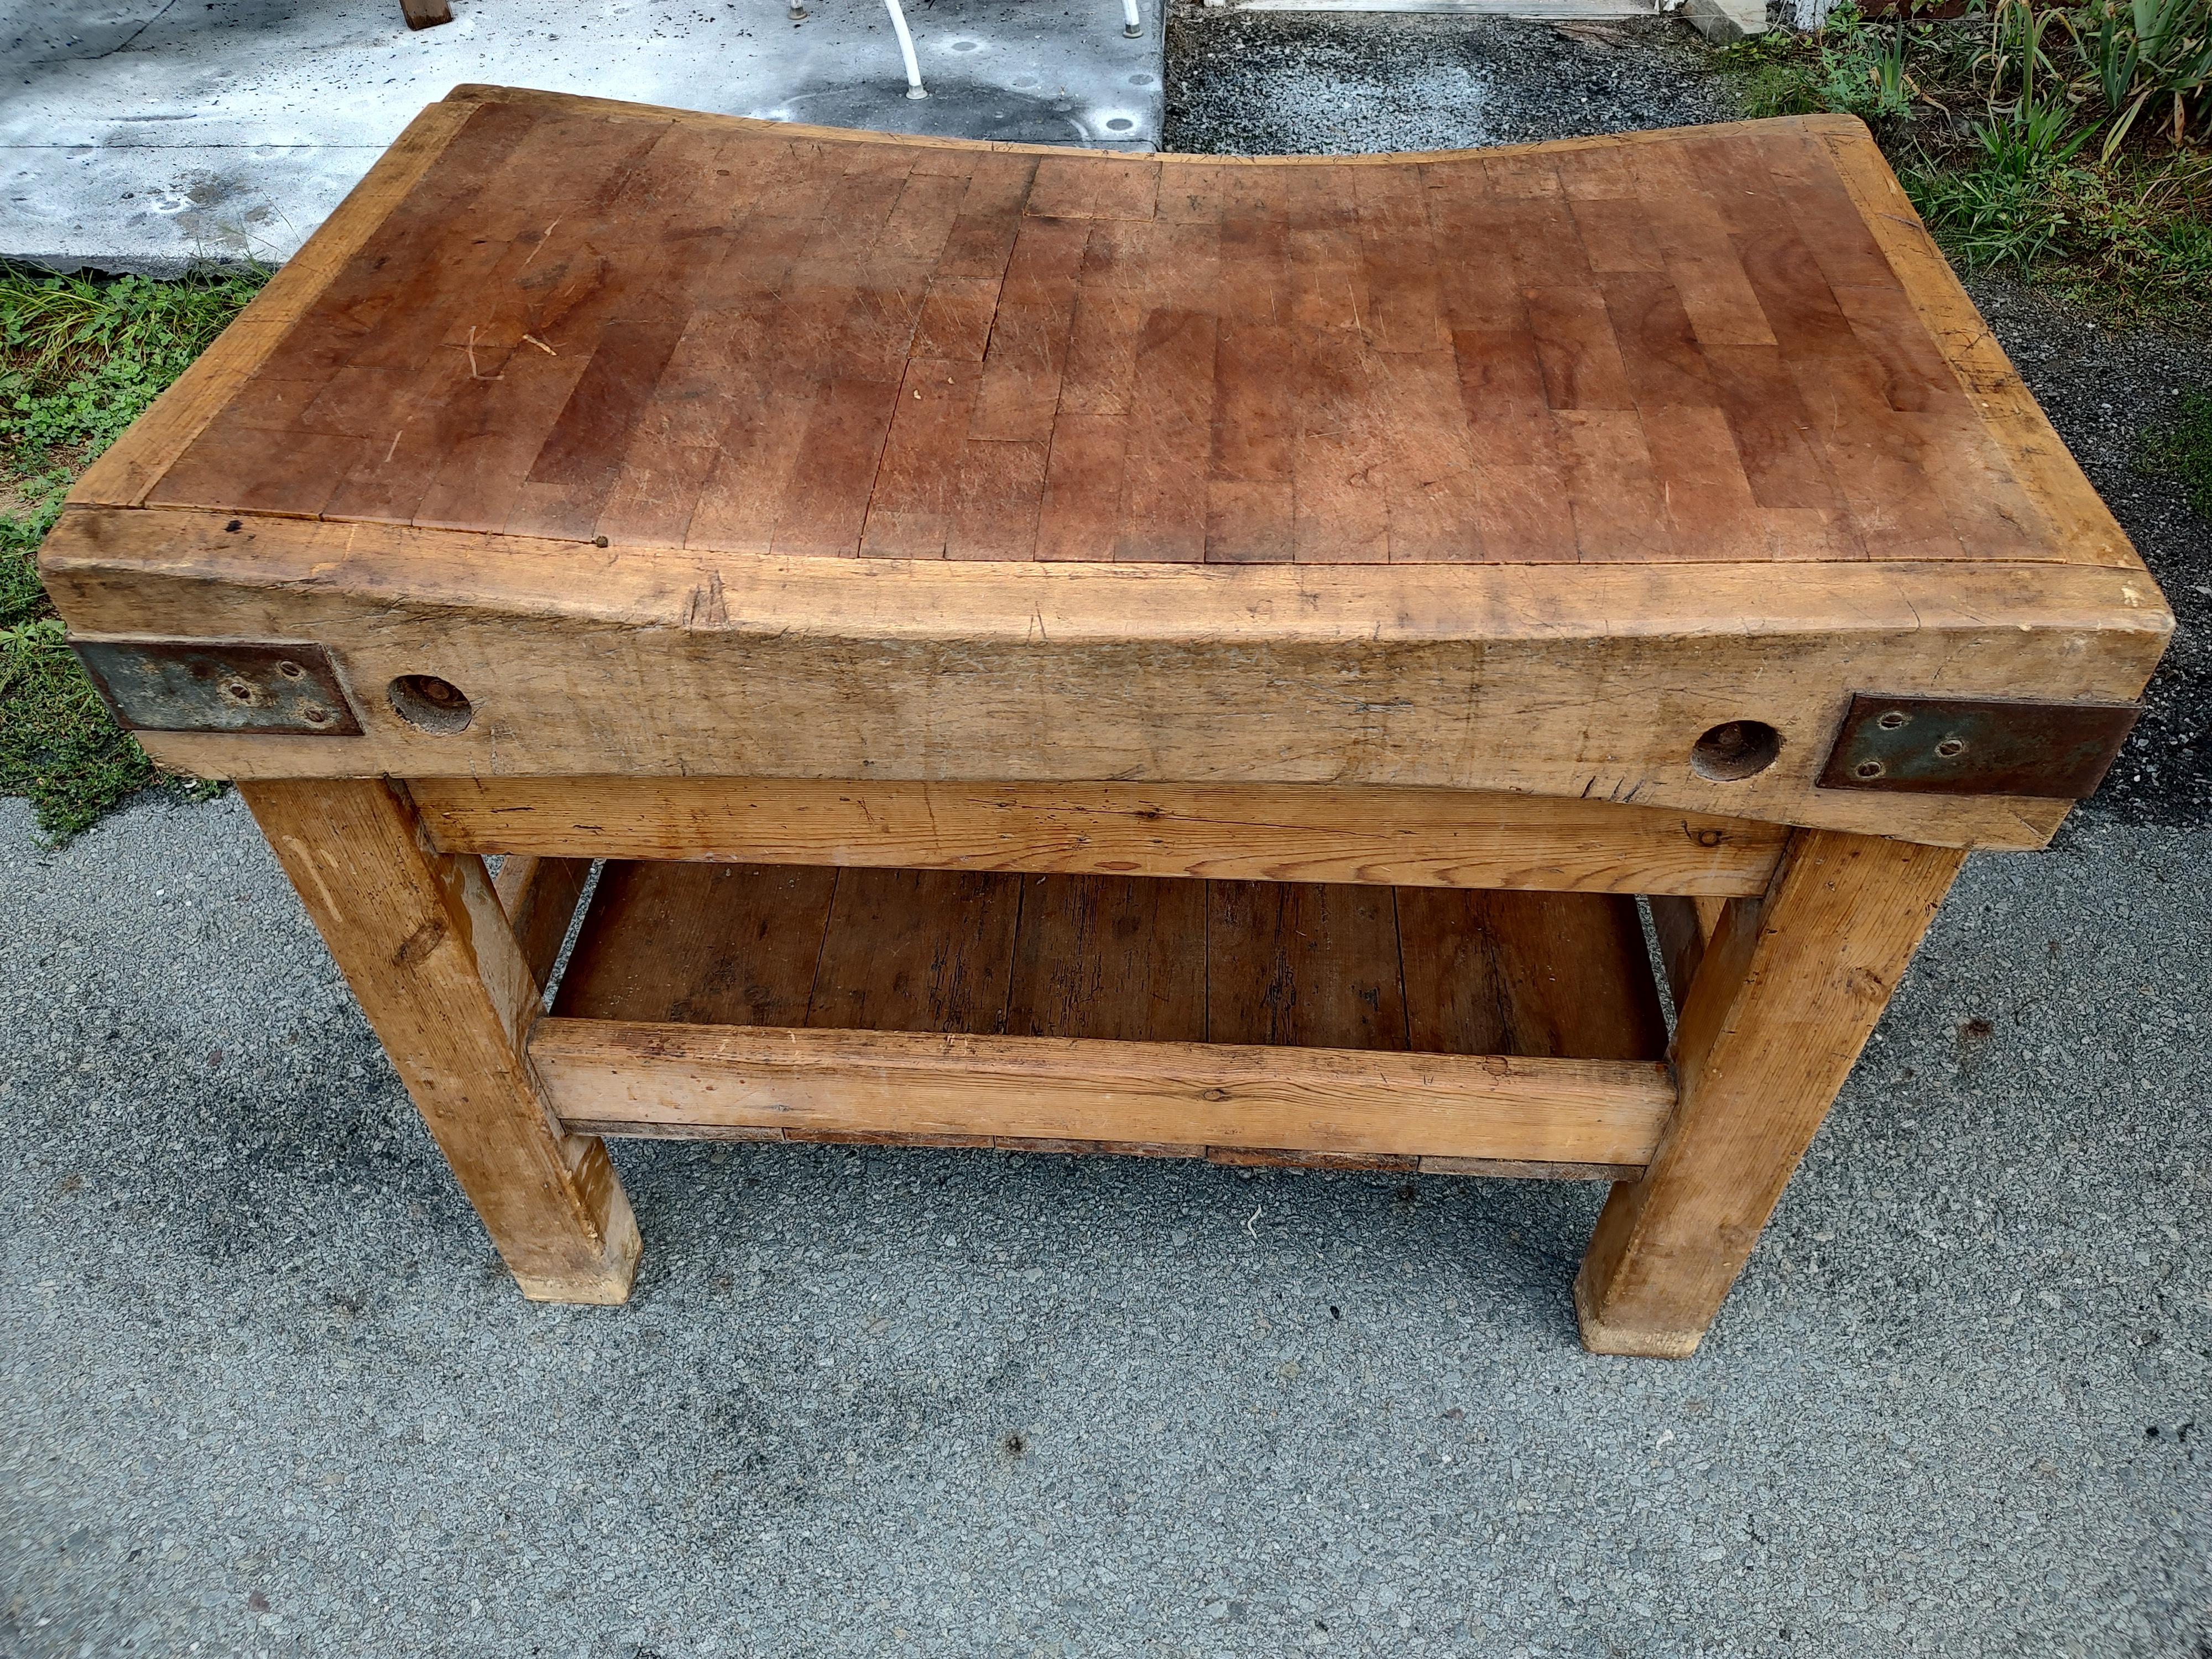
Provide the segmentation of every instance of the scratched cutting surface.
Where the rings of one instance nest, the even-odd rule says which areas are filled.
[[[1623,141],[1351,165],[1048,153],[811,137],[761,124],[489,100],[152,492],[149,503],[725,551],[834,556],[1180,562],[1582,562],[2063,556],[1848,194],[1824,134],[1785,121]]]

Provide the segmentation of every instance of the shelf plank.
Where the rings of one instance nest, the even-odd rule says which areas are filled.
[[[581,998],[596,1018],[774,1025],[804,1024],[820,958],[823,927],[836,872],[820,868],[728,866],[683,866],[683,878],[673,878],[673,866],[611,860],[606,863],[556,995],[555,1012],[574,1012]]]
[[[1320,884],[1162,882],[1142,878],[609,861],[556,997],[555,1013],[580,1018],[1616,1060],[1657,1060],[1666,1051],[1663,1018],[1633,901],[1613,895],[1522,895]]]
[[[1004,1028],[1021,893],[1020,878],[1000,874],[873,869],[836,872],[814,988],[804,1023],[811,1026],[914,1032],[994,1031]]]
[[[1437,889],[618,861],[607,866],[534,1055],[564,1122],[598,1133],[780,1138],[1134,1152],[1237,1162],[1620,1178],[1642,1167],[1672,1098],[1661,1012],[1632,900],[1612,895],[1498,894]]]
[[[1667,1050],[1665,1024],[1639,919],[1632,901],[1547,893],[1468,893],[1410,887],[1396,892],[1411,1047],[1416,1049],[1618,1060],[1656,1058]]]
[[[1358,1050],[1407,1048],[1406,996],[1399,951],[1395,889],[1338,884],[1215,882],[1211,886],[1205,943],[1208,966],[1208,1040],[1214,1042]]]
[[[1206,883],[1079,876],[1024,878],[1024,904],[1016,949],[1005,1030],[1014,1036],[1203,1042],[1207,1035],[1207,957],[1187,947],[1206,927],[1208,887]]]

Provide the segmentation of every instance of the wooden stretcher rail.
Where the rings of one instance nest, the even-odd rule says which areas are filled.
[[[1141,1143],[1087,1139],[771,1128],[742,1126],[711,1127],[615,1121],[593,1127],[593,1133],[634,1139],[669,1139],[884,1146],[914,1150],[989,1150],[1060,1156],[1110,1156],[1200,1159],[1226,1166],[1375,1172],[1384,1171],[1481,1177],[1617,1182],[1638,1178],[1644,1166],[1389,1154],[1312,1152],[1181,1143]]]
[[[571,1133],[686,1134],[757,1130],[803,1137],[957,1137],[957,1144],[1115,1142],[1140,1146],[1218,1149],[1641,1168],[1650,1159],[1675,1094],[1663,1063],[875,1031],[697,1025],[546,1018],[532,1029],[528,1050],[557,1117]]]
[[[1705,814],[1450,790],[1214,785],[1030,784],[592,777],[572,779],[422,779],[410,787],[434,844],[441,852],[653,860],[1448,886],[1508,890],[1747,896],[1764,890],[1788,835],[1785,827]]]

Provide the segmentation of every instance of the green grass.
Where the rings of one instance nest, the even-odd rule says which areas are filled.
[[[1838,111],[1867,119],[1930,230],[1962,269],[2002,270],[2091,307],[2116,326],[2156,323],[2199,334],[2212,325],[2212,155],[2203,145],[2212,103],[2187,55],[2212,25],[2212,0],[2142,0],[2143,15],[2166,28],[2154,53],[2114,57],[2112,38],[2135,26],[2136,13],[2105,4],[2033,9],[2022,0],[2006,0],[1995,9],[1948,21],[1869,22],[1846,5],[1813,36],[1777,31],[1717,52],[1715,60],[1748,117]]]
[[[0,268],[0,793],[28,798],[43,835],[61,840],[88,828],[109,807],[156,780],[155,770],[137,741],[115,726],[73,658],[35,573],[34,553],[73,478],[173,380],[259,289],[262,275],[211,275],[171,281],[63,277]],[[161,781],[195,795],[209,791],[191,780]]]
[[[1906,167],[1900,175],[1917,208],[1949,254],[1968,269],[2004,269],[2093,309],[2119,325],[2157,322],[2202,332],[2212,324],[2212,157],[2186,154],[2148,160],[2124,153],[2110,163],[2034,155],[2020,161],[1985,160],[1966,167],[1925,161]]]
[[[2154,475],[2171,477],[2181,481],[2194,510],[2209,522],[2212,522],[2212,390],[2192,390],[2183,394],[2178,416],[2170,424],[2147,434],[2141,461],[2142,470]]]

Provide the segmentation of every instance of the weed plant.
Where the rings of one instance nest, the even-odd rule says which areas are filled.
[[[72,478],[126,428],[210,343],[260,286],[261,275],[206,275],[172,282],[48,276],[0,268],[0,480],[8,489],[0,508],[0,793],[28,797],[43,834],[58,840],[85,829],[112,805],[155,780],[154,768],[137,742],[116,726],[76,662],[35,574],[34,554]],[[173,787],[204,793],[204,786],[173,780]]]
[[[2174,420],[2147,434],[2141,459],[2142,470],[2153,475],[2172,477],[2180,481],[2197,514],[2212,524],[2212,391],[2185,392]]]
[[[2069,8],[2001,0],[1954,21],[1871,21],[1847,4],[1812,37],[1776,33],[1723,51],[1719,58],[1752,116],[1837,111],[1868,119],[1929,228],[1956,261],[1969,269],[2005,269],[2094,307],[2118,324],[2154,320],[2198,332],[2212,330],[2212,155],[2204,143],[2212,119],[2212,0],[2087,0]]]

